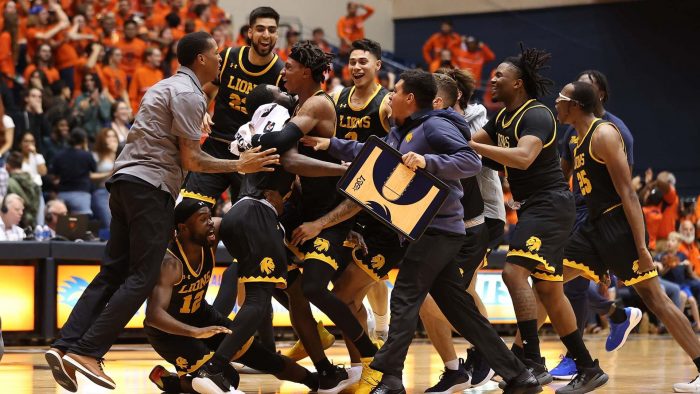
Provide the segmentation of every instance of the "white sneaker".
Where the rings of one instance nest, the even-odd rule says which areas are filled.
[[[675,383],[673,386],[674,392],[681,393],[696,393],[700,392],[700,375],[699,375],[688,383]]]

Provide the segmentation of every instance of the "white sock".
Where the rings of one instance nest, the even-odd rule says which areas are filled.
[[[378,314],[373,312],[375,319],[375,331],[388,331],[389,323],[389,314],[381,315]]]
[[[445,362],[445,366],[447,369],[455,371],[459,369],[459,360],[457,359],[452,360],[447,362]]]
[[[360,367],[362,367],[362,363],[351,363],[351,368]]]

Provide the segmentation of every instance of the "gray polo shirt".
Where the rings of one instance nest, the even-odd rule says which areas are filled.
[[[201,134],[200,127],[206,108],[206,100],[200,83],[193,71],[183,65],[176,74],[159,82],[147,90],[141,101],[138,113],[128,134],[125,147],[115,162],[115,174],[127,174],[139,178],[160,189],[169,193],[176,199],[187,173],[182,167],[178,142],[178,137],[199,141]]]

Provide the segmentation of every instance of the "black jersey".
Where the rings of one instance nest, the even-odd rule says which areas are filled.
[[[336,117],[337,118],[335,135],[339,138],[364,142],[373,134],[383,138],[388,133],[390,126],[385,120],[381,118],[381,107],[383,103],[384,97],[388,94],[388,90],[377,84],[374,92],[371,97],[363,106],[357,107],[353,106],[350,99],[355,91],[355,87],[346,87],[335,97]]]
[[[212,120],[214,124],[212,128],[212,136],[232,140],[233,136],[241,125],[248,121],[252,115],[247,114],[246,107],[246,97],[258,84],[267,84],[279,86],[281,82],[281,72],[285,64],[275,55],[268,64],[260,66],[251,64],[248,58],[248,52],[252,49],[247,46],[237,48],[227,48],[221,54],[223,61],[219,76],[214,82],[219,88],[215,101],[215,108]]]
[[[491,138],[499,147],[516,148],[520,137],[531,135],[539,138],[543,144],[542,150],[527,170],[521,170],[504,166],[504,170],[514,197],[515,201],[523,201],[541,191],[555,191],[568,190],[568,185],[561,170],[556,141],[556,124],[553,113],[545,106],[535,99],[531,99],[514,111],[508,112],[504,109],[500,111],[496,117],[490,119],[484,128]]]
[[[196,272],[191,262],[189,262],[177,238],[168,246],[167,252],[178,259],[182,265],[182,278],[172,289],[170,304],[168,305],[167,312],[178,321],[195,326],[199,326],[204,317],[206,318],[202,304],[206,302],[204,298],[210,281],[212,276],[215,263],[214,248],[202,248],[202,260],[198,270]]]
[[[595,219],[607,210],[621,204],[621,199],[616,190],[605,163],[594,155],[591,149],[591,143],[593,135],[601,125],[607,124],[619,131],[613,123],[600,119],[596,119],[591,125],[583,138],[579,138],[578,144],[574,150],[574,182],[577,182],[581,192],[585,200],[590,219]]]
[[[339,204],[342,198],[336,191],[336,185],[341,177],[306,177],[300,176],[300,180],[302,192],[301,196],[302,214],[303,221],[312,221],[320,217],[329,212]],[[335,163],[340,163],[340,161],[334,158],[326,151],[317,151],[309,147],[299,143],[298,150],[301,154],[323,161]],[[314,96],[324,96],[333,104],[332,98],[322,91],[318,91]],[[300,107],[301,106],[297,106],[297,111]]]

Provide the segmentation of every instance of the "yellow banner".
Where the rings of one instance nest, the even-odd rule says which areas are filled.
[[[2,265],[0,268],[0,301],[0,315],[2,318],[2,331],[34,331],[35,305],[35,266],[12,266]]]

